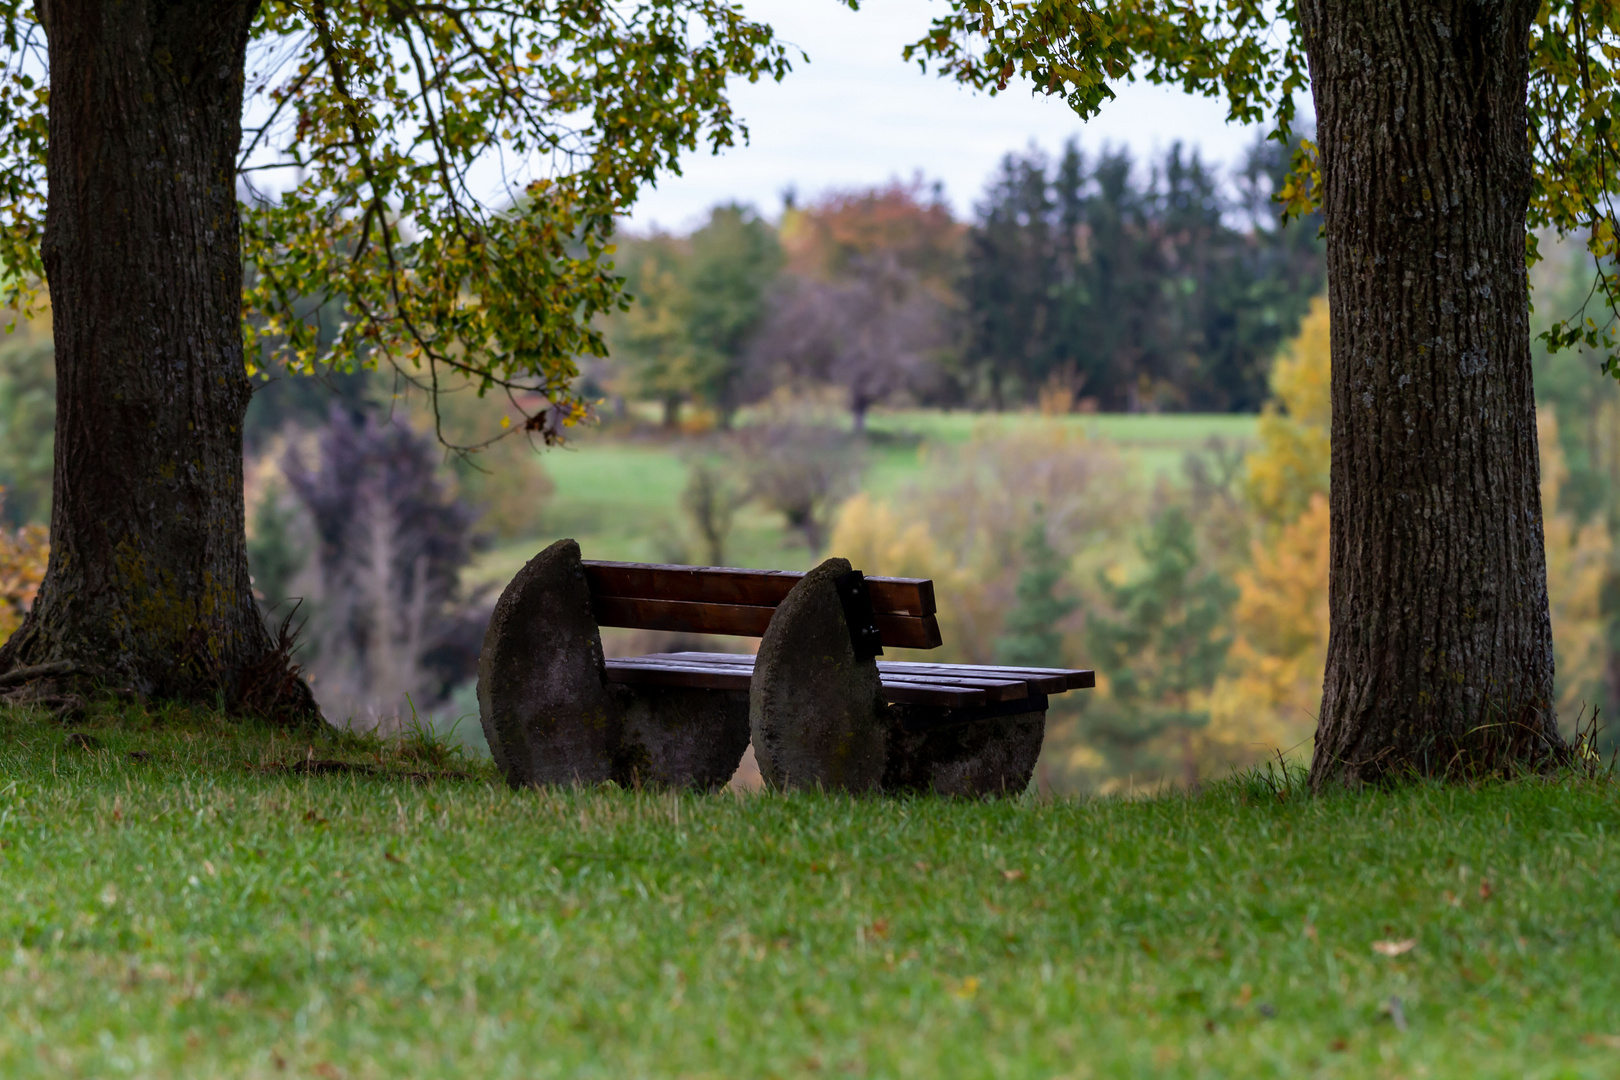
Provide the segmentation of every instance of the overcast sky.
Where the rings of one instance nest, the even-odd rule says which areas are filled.
[[[751,142],[714,156],[702,151],[683,160],[683,176],[668,176],[642,196],[633,217],[634,226],[684,230],[698,222],[708,206],[733,199],[752,204],[773,218],[780,211],[782,191],[792,186],[805,198],[831,187],[867,186],[921,172],[928,181],[939,180],[957,213],[966,217],[1002,155],[1036,143],[1052,152],[1076,134],[1084,147],[1126,143],[1140,156],[1155,154],[1179,139],[1201,149],[1207,162],[1235,164],[1257,131],[1226,124],[1223,103],[1142,84],[1124,86],[1096,119],[1084,124],[1061,100],[1032,96],[1026,82],[994,98],[961,88],[902,62],[902,46],[922,36],[934,13],[946,10],[943,0],[863,0],[861,12],[852,12],[834,0],[742,0],[748,16],[771,23],[781,38],[809,54],[782,83],[734,84],[732,94],[738,114],[751,126]]]

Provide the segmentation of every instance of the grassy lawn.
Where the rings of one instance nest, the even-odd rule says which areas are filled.
[[[613,790],[508,792],[484,767],[442,763],[373,743],[292,741],[194,716],[133,712],[122,729],[82,720],[98,747],[72,747],[57,723],[0,713],[0,1072],[7,1076],[613,1077],[1614,1076],[1620,1059],[1620,793],[1608,781],[1429,788],[1317,800],[1236,781],[1192,797],[1130,802],[855,800],[830,796],[699,796]],[[285,767],[311,758],[359,761],[372,772],[308,776]]]
[[[688,473],[682,441],[623,440],[585,431],[570,448],[548,452],[542,462],[557,489],[543,511],[544,535],[506,544],[484,554],[470,575],[472,581],[504,584],[538,549],[565,535],[580,540],[587,558],[664,562],[678,556],[685,525],[678,501]],[[991,414],[921,410],[875,412],[869,422],[875,438],[867,453],[862,488],[882,496],[925,480],[925,448],[929,443],[961,444],[978,432],[1040,425],[1070,428],[1114,441],[1139,464],[1144,483],[1159,474],[1175,475],[1185,454],[1201,450],[1211,436],[1252,441],[1256,417],[1249,415],[1151,414],[1048,417],[1024,413]],[[814,563],[804,546],[786,539],[780,516],[750,505],[739,514],[727,559],[736,565],[791,569],[806,569]]]

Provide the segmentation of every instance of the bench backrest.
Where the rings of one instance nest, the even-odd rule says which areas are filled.
[[[695,633],[762,637],[776,607],[804,575],[798,572],[611,562],[585,560],[583,565],[592,596],[593,609],[598,625]],[[863,578],[883,647],[932,649],[942,644],[932,581],[927,579],[869,577]]]

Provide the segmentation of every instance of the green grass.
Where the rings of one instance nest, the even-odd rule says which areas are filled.
[[[1130,802],[855,800],[828,795],[702,796],[611,790],[510,792],[479,765],[464,779],[412,781],[398,774],[426,767],[379,744],[293,741],[195,716],[134,713],[122,730],[83,721],[102,748],[69,748],[60,725],[12,712],[0,719],[0,1074],[28,1076],[607,1077],[1613,1076],[1620,1037],[1620,799],[1609,781],[1422,788],[1313,800],[1254,781],[1227,783],[1199,795]],[[368,761],[380,775],[302,776],[268,767],[311,757]],[[1380,956],[1374,942],[1415,940],[1401,956]]]

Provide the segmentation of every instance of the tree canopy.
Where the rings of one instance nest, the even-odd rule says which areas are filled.
[[[1060,380],[1109,409],[1184,408],[1196,411],[1254,411],[1265,397],[1265,363],[1292,331],[1324,281],[1316,217],[1279,227],[1275,213],[1251,212],[1283,178],[1286,150],[1274,142],[1256,145],[1237,176],[1244,200],[1223,198],[1219,176],[1177,143],[1142,170],[1122,148],[1086,156],[1072,140],[1054,164],[1037,150],[1007,156],[978,206],[978,221],[969,234],[962,289],[970,338],[965,357],[976,382],[987,385],[992,400],[1028,398],[1044,383]],[[1247,232],[1232,227],[1227,218],[1240,207],[1253,213]]]
[[[624,303],[610,257],[614,218],[628,211],[640,186],[677,167],[682,151],[729,146],[747,134],[724,93],[729,78],[781,78],[790,56],[768,28],[722,0],[521,0],[493,5],[367,0],[267,0],[258,10],[246,59],[244,131],[238,164],[246,280],[243,319],[249,366],[276,363],[296,372],[374,365],[384,358],[429,390],[458,377],[510,395],[533,431],[550,442],[585,409],[572,386],[577,355],[601,355],[605,346],[592,318]],[[5,303],[26,308],[42,288],[48,92],[44,41],[51,4],[0,0],[5,69],[0,78],[0,263]],[[320,312],[336,304],[343,314],[323,328]]]
[[[1268,123],[1284,144],[1296,140],[1297,96],[1308,87],[1307,47],[1298,0],[1085,0],[951,0],[950,11],[935,18],[926,36],[906,48],[906,57],[994,95],[1022,76],[1043,93],[1061,95],[1081,117],[1092,117],[1114,94],[1112,85],[1140,78],[1208,97],[1224,97],[1232,123]],[[1603,350],[1606,370],[1620,378],[1620,217],[1620,137],[1610,120],[1618,103],[1615,64],[1620,55],[1620,3],[1615,0],[1542,0],[1530,33],[1529,133],[1533,160],[1533,185],[1528,217],[1527,256],[1533,264],[1539,257],[1535,235],[1542,230],[1583,237],[1596,264],[1585,302],[1556,316],[1542,336],[1553,348],[1578,344]],[[1291,175],[1278,193],[1288,215],[1313,211],[1321,200],[1316,148],[1310,139],[1297,139]]]

